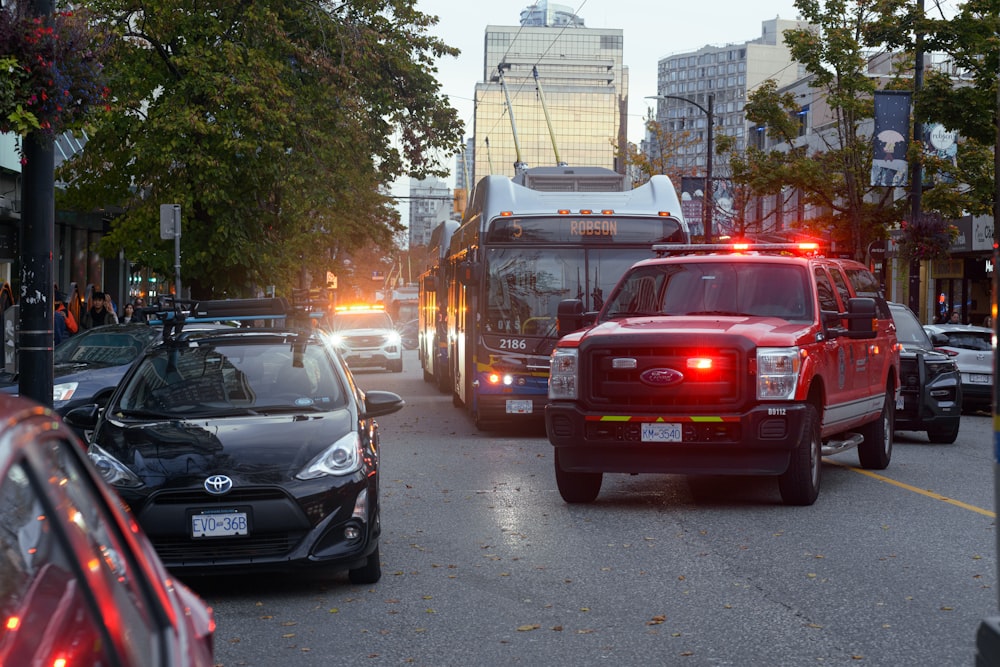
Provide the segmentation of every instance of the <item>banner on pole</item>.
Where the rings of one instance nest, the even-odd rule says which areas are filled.
[[[911,93],[907,91],[875,91],[874,96],[874,114],[873,155],[871,173],[871,186],[905,186],[908,179],[908,163],[906,159],[909,140]]]

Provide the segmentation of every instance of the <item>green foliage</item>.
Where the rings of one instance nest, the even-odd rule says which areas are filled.
[[[421,176],[435,173],[438,153],[453,153],[461,144],[462,126],[436,82],[435,58],[457,53],[427,32],[437,19],[417,12],[413,0],[355,0],[334,4],[313,0],[250,0],[238,3],[221,0],[151,0],[138,5],[128,0],[96,0],[90,5],[105,27],[117,35],[107,70],[114,96],[110,112],[96,124],[84,152],[64,165],[59,176],[70,184],[66,204],[84,209],[120,208],[99,248],[106,257],[123,250],[132,262],[172,275],[173,242],[159,239],[159,204],[180,203],[182,214],[182,279],[196,297],[243,296],[259,286],[276,285],[280,294],[299,284],[303,269],[323,278],[327,270],[338,270],[334,260],[362,246],[389,245],[400,224],[391,199],[382,192],[402,174]]]

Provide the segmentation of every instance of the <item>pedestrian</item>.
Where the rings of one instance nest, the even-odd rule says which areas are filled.
[[[130,303],[126,303],[123,308],[122,315],[119,322],[123,324],[136,323],[137,321],[134,314],[135,310],[134,305]]]
[[[948,321],[949,324],[960,324],[961,320],[958,311],[952,311],[950,317]]]
[[[54,293],[54,303],[55,315],[63,324],[65,331],[61,337],[57,335],[56,345],[63,339],[77,333],[79,329],[79,325],[78,321],[72,312],[68,307],[66,295],[56,289]]]
[[[132,321],[144,323],[148,323],[148,314],[144,311],[145,305],[144,301],[142,297],[137,297],[133,303],[133,317]]]
[[[992,328],[993,326],[993,319],[991,315],[988,315],[984,318],[982,326],[988,328]]]
[[[109,309],[107,306],[104,293],[95,289],[91,296],[91,306],[86,311],[84,315],[82,324],[84,329],[90,329],[99,326],[118,323],[118,319],[113,310]]]
[[[53,343],[57,346],[63,341],[67,339],[69,335],[67,327],[65,305],[57,298],[54,302],[53,327]]]

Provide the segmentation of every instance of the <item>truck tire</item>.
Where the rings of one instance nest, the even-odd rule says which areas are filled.
[[[931,443],[940,444],[953,444],[957,439],[961,422],[956,418],[953,425],[940,426],[933,428],[927,430],[928,439]]]
[[[801,439],[791,454],[788,468],[779,478],[779,489],[783,502],[788,505],[806,506],[814,504],[819,492],[822,466],[820,426],[815,406],[808,404],[806,410]]]
[[[858,448],[858,455],[861,466],[866,469],[883,470],[888,467],[891,457],[894,435],[894,414],[895,406],[892,391],[887,390],[883,407],[878,419],[859,429],[865,440]]]
[[[599,494],[603,478],[603,473],[588,473],[570,472],[563,470],[560,464],[559,448],[555,448],[554,464],[557,486],[564,501],[568,503],[589,503],[595,500]]]

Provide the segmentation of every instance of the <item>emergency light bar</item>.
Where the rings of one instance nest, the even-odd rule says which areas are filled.
[[[739,243],[717,244],[653,244],[652,249],[660,257],[683,254],[712,253],[728,253],[732,254],[751,253],[785,252],[806,256],[814,256],[819,254],[819,244],[814,242],[782,243]]]

